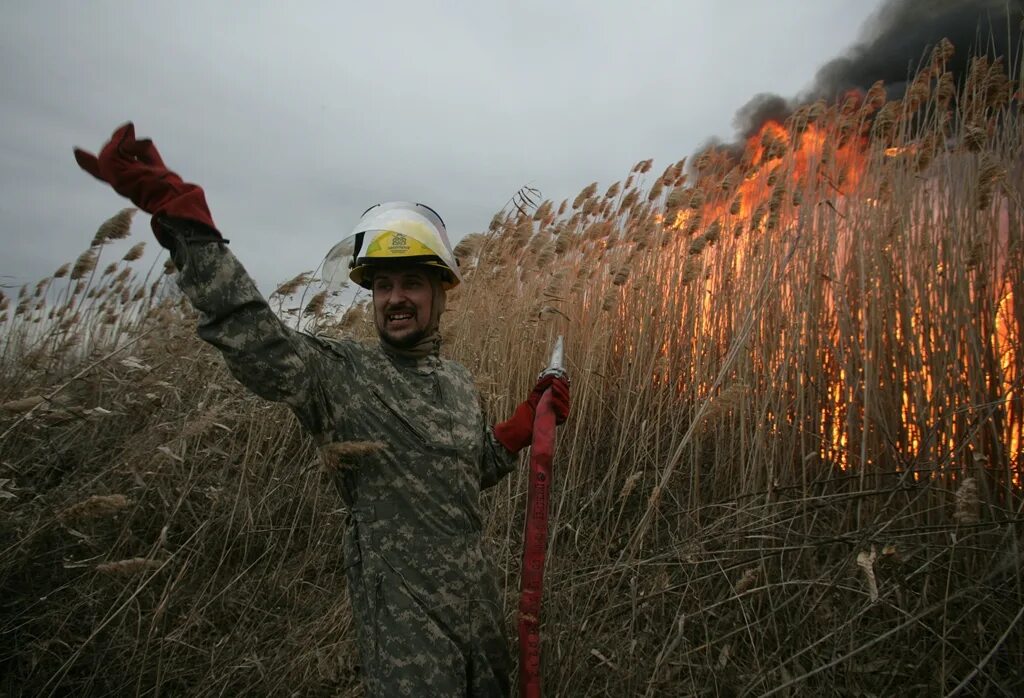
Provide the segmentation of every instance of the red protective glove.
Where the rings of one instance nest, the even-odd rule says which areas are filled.
[[[547,375],[540,378],[527,399],[517,407],[511,418],[494,426],[494,436],[509,452],[516,453],[531,444],[537,404],[546,389],[550,388],[552,395],[551,404],[555,414],[557,424],[562,424],[570,413],[570,398],[569,383],[566,378],[554,375]]]
[[[160,244],[170,249],[172,243],[158,218],[165,216],[199,222],[220,237],[208,208],[203,190],[198,185],[186,183],[176,174],[166,167],[151,139],[136,140],[133,123],[129,122],[114,131],[109,142],[103,146],[98,157],[78,148],[74,149],[75,158],[82,169],[110,185],[116,192],[129,199],[140,209],[152,215],[151,226]]]

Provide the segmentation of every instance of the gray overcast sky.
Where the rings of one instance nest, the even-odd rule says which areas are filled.
[[[385,199],[411,199],[431,204],[446,219],[453,241],[484,227],[519,187],[527,182],[557,202],[596,179],[603,185],[624,178],[635,161],[654,156],[657,171],[713,136],[730,138],[733,112],[758,91],[793,95],[810,83],[818,67],[853,42],[878,0],[759,0],[651,2],[149,2],[6,0],[0,12],[0,283],[35,281],[85,249],[98,223],[128,203],[77,168],[71,153],[75,144],[95,152],[119,123],[133,119],[139,135],[153,138],[171,168],[205,188],[214,219],[263,290],[317,264],[332,245],[347,234],[365,207]],[[131,240],[151,239],[147,216],[138,216]]]

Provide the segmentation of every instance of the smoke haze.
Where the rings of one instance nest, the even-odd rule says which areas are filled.
[[[769,120],[782,121],[799,106],[822,98],[829,102],[851,89],[867,90],[878,80],[884,81],[890,98],[902,97],[908,79],[922,62],[927,60],[932,47],[943,38],[949,39],[957,50],[947,68],[958,78],[966,67],[969,57],[984,52],[994,55],[1011,55],[1014,48],[1007,45],[1011,30],[1024,14],[1024,1],[1016,0],[888,0],[865,22],[860,38],[840,56],[829,61],[819,69],[810,88],[792,99],[769,93],[757,94],[735,112],[734,123],[738,140],[748,138]]]

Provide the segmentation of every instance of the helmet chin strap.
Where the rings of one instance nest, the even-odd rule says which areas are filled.
[[[439,332],[440,320],[446,305],[446,291],[443,287],[440,275],[432,273],[430,275],[430,281],[433,293],[432,292],[430,323],[428,327],[428,332]]]

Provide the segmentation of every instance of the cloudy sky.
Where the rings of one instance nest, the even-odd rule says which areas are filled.
[[[605,185],[624,177],[636,161],[653,156],[656,170],[682,157],[713,136],[729,138],[734,111],[758,91],[794,95],[811,82],[818,67],[853,42],[879,0],[761,0],[633,2],[149,2],[6,0],[0,12],[0,284],[38,280],[85,249],[98,223],[128,203],[77,168],[71,154],[73,145],[96,151],[119,123],[133,119],[140,136],[153,137],[170,167],[204,187],[216,222],[263,290],[317,264],[329,247],[347,234],[365,207],[382,200],[411,199],[431,204],[447,221],[453,241],[483,228],[519,187],[528,183],[556,202],[595,180]],[[150,239],[147,216],[137,217],[132,240]]]

